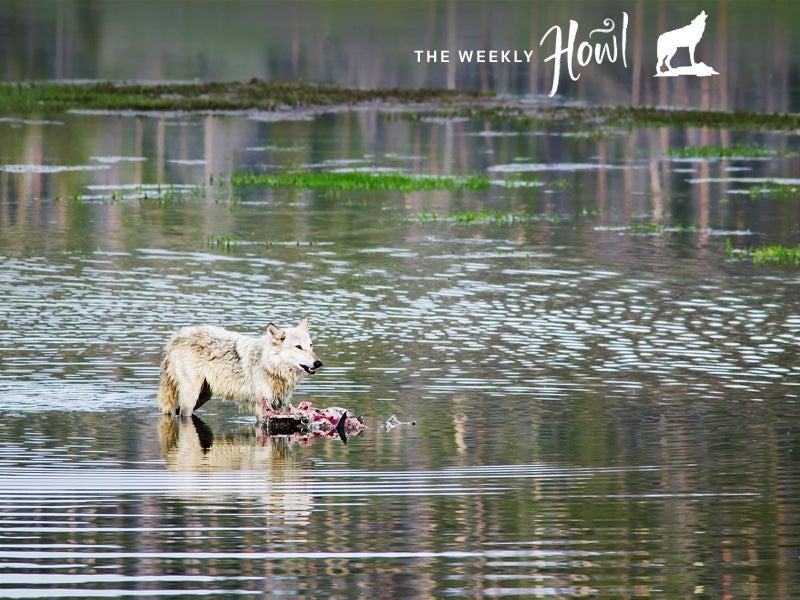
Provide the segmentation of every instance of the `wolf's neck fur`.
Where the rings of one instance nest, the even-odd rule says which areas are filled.
[[[272,385],[272,397],[267,399],[274,409],[288,408],[292,393],[302,378],[304,374],[282,362],[277,352],[269,348],[266,352],[266,368],[263,373],[270,381]]]

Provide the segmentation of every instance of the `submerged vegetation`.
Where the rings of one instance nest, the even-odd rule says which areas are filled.
[[[416,176],[393,172],[315,172],[278,173],[270,174],[242,173],[234,174],[231,178],[232,185],[236,187],[254,186],[276,188],[293,188],[341,192],[364,191],[398,191],[402,192],[463,189],[474,191],[486,190],[491,183],[486,176],[449,177],[424,175]]]
[[[198,112],[259,110],[266,111],[306,110],[329,107],[345,107],[358,104],[377,103],[393,106],[406,105],[406,112],[393,113],[406,118],[467,118],[495,121],[512,121],[520,125],[556,126],[568,122],[572,128],[594,131],[603,126],[642,127],[705,127],[735,129],[800,129],[800,113],[763,113],[742,111],[694,110],[627,106],[601,107],[550,105],[533,105],[494,97],[491,93],[437,89],[410,89],[388,88],[361,89],[297,82],[266,82],[255,78],[247,82],[168,83],[150,84],[115,82],[81,83],[25,82],[0,84],[0,114],[50,114],[73,110],[130,111],[141,112],[164,111],[194,111]]]

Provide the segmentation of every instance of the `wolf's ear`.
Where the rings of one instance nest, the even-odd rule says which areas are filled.
[[[308,318],[304,318],[300,323],[298,326],[299,329],[308,331],[309,322]]]
[[[272,323],[267,324],[267,332],[275,343],[282,342],[285,338],[286,335],[284,330],[281,329]]]

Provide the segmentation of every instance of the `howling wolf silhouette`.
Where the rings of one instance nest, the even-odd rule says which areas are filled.
[[[669,76],[685,74],[693,74],[699,76],[718,74],[714,69],[701,62],[696,62],[695,50],[702,37],[706,27],[707,13],[703,10],[689,25],[663,33],[657,39],[657,57],[656,76]],[[671,64],[671,60],[680,47],[686,47],[689,51],[691,66],[674,68]],[[661,71],[662,64],[666,67],[666,71]]]

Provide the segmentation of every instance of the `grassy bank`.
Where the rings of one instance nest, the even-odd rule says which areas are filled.
[[[257,110],[271,111],[350,106],[371,103],[404,107],[400,114],[404,118],[422,118],[431,116],[441,118],[467,117],[473,119],[508,122],[513,121],[519,125],[546,126],[566,124],[573,129],[595,129],[599,126],[648,127],[704,127],[734,129],[800,129],[800,115],[785,113],[762,113],[739,111],[689,110],[623,106],[601,107],[544,105],[531,107],[511,99],[500,101],[488,93],[434,89],[358,89],[294,82],[267,82],[254,79],[248,82],[232,82],[133,84],[105,82],[91,83],[64,83],[42,82],[0,83],[0,115],[54,114],[70,110],[134,111],[138,112],[169,111],[199,112]]]
[[[318,85],[296,82],[289,83],[269,82],[254,79],[248,82],[173,83],[153,84],[134,84],[103,82],[82,84],[38,82],[0,84],[0,112],[4,114],[55,113],[73,109],[85,110],[178,111],[226,111],[255,109],[269,111],[284,109],[353,105],[368,102],[389,102],[400,103],[439,102],[444,103],[473,101],[483,98],[485,94],[432,89],[383,89],[361,90],[328,85]]]

